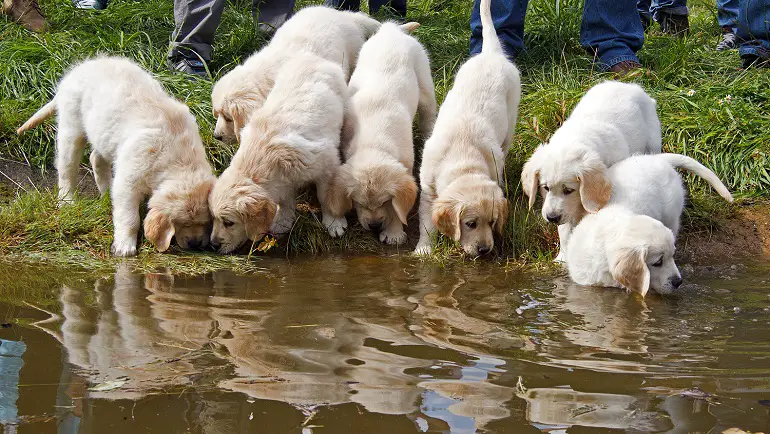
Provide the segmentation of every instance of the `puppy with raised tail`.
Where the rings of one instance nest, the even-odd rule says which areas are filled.
[[[419,210],[420,236],[416,250],[416,254],[429,254],[432,250],[430,235],[435,229],[454,240],[460,242],[465,253],[474,257],[491,251],[494,246],[493,232],[501,233],[508,214],[508,203],[501,187],[503,180],[505,160],[515,127],[521,91],[519,73],[516,67],[506,58],[494,28],[490,12],[490,0],[482,0],[480,5],[483,30],[483,48],[481,53],[469,59],[459,70],[453,86],[440,109],[433,133],[424,148],[420,172],[421,192]]]
[[[349,114],[343,134],[343,144],[346,161],[340,169],[340,183],[355,206],[360,223],[365,229],[379,232],[380,241],[390,244],[404,244],[408,236],[403,228],[417,196],[417,186],[412,174],[414,159],[412,124],[414,116],[418,111],[420,131],[427,137],[430,133],[436,116],[436,100],[428,55],[422,45],[396,24],[386,22],[376,34],[365,43],[360,52],[356,68],[349,82],[350,100]]]
[[[88,142],[91,146],[90,159],[98,189],[103,196],[109,188],[112,197],[114,236],[112,251],[116,256],[131,256],[136,254],[140,218],[139,209],[143,200],[149,196],[149,210],[144,222],[144,233],[160,252],[167,250],[174,236],[181,248],[207,247],[211,222],[207,200],[215,179],[206,157],[196,121],[186,105],[173,99],[151,75],[127,59],[114,57],[103,57],[86,61],[76,66],[63,77],[53,99],[30,118],[17,132],[21,133],[38,125],[47,118],[57,114],[56,166],[60,201],[71,201],[76,190],[79,163]]]
[[[342,69],[339,65],[312,54],[306,53],[293,57],[280,72],[274,88],[262,107],[255,111],[244,128],[242,142],[230,165],[222,174],[213,188],[209,201],[214,221],[211,242],[221,253],[230,253],[249,240],[258,241],[269,231],[277,235],[287,234],[294,225],[297,189],[309,184],[315,184],[322,211],[322,222],[333,237],[342,235],[347,225],[344,215],[352,206],[342,190],[336,187],[334,183],[340,164],[340,141],[343,119],[347,103],[347,87]]]
[[[554,134],[548,144],[540,145],[526,163],[521,174],[522,187],[529,200],[529,208],[533,207],[539,190],[544,199],[542,213],[544,219],[559,226],[560,252],[556,259],[561,262],[565,259],[563,254],[572,228],[588,213],[595,213],[609,202],[612,189],[607,172],[608,167],[634,154],[653,154],[661,152],[661,126],[656,111],[656,103],[639,85],[608,81],[592,87],[583,97],[565,122]]]

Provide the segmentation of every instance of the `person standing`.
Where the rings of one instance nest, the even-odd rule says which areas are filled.
[[[739,4],[739,0],[716,0],[717,10],[717,19],[722,31],[722,37],[717,46],[717,51],[722,51],[737,48],[738,44],[738,39],[736,34],[737,30]]]
[[[737,31],[737,36],[742,42],[738,49],[743,68],[756,67],[770,67],[770,0],[740,0],[739,7]]]
[[[381,8],[385,6],[389,8],[395,16],[393,18],[398,19],[402,21],[406,18],[407,8],[406,0],[369,0],[369,14],[372,15],[376,14]],[[355,11],[355,12],[360,11],[360,6],[361,0],[326,0],[325,3],[326,6],[342,10]]]
[[[637,0],[637,8],[645,30],[651,25],[653,20],[659,24],[662,32],[669,35],[683,36],[689,32],[689,10],[685,0]]]

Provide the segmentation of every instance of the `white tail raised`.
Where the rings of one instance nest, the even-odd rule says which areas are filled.
[[[480,0],[480,15],[482,26],[482,53],[491,53],[504,54],[501,44],[498,37],[491,14],[491,0]]]
[[[675,168],[682,168],[695,174],[703,179],[710,184],[719,195],[729,202],[733,202],[733,197],[729,191],[715,173],[694,159],[685,155],[669,153],[658,154],[658,157],[663,159]]]
[[[53,116],[56,112],[56,100],[54,96],[54,99],[49,102],[41,108],[30,118],[20,127],[15,131],[19,134],[36,127],[40,124],[46,119]]]

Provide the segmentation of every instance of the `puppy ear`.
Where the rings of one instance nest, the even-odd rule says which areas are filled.
[[[250,105],[236,102],[231,102],[230,107],[230,112],[233,122],[234,134],[238,143],[240,143],[241,139],[241,130],[245,125],[248,119],[248,115],[252,108]]]
[[[269,200],[263,197],[256,198],[252,197],[247,197],[239,200],[237,208],[245,227],[248,238],[253,241],[257,241],[263,237],[268,231],[275,217],[277,210],[276,204]]]
[[[536,201],[539,184],[539,171],[532,167],[528,161],[522,169],[521,178],[523,192],[528,198],[528,208],[532,209]]]
[[[156,208],[151,208],[144,221],[144,230],[146,238],[151,241],[159,252],[164,252],[169,248],[171,240],[174,235],[175,231],[169,215],[165,212]]]
[[[324,200],[327,206],[334,216],[344,216],[353,206],[347,187],[351,183],[350,178],[350,169],[349,165],[345,164],[338,168],[332,179],[329,182],[325,199]]]
[[[392,205],[402,224],[406,225],[407,223],[408,214],[413,207],[417,196],[417,186],[413,177],[408,173],[405,172],[400,175],[395,183],[391,186],[392,190]]]
[[[451,199],[445,199],[443,200],[436,200],[433,205],[432,218],[434,225],[443,235],[450,236],[455,241],[459,241],[461,237],[460,218],[460,214],[457,209],[457,202]]]
[[[590,213],[595,213],[607,205],[611,196],[612,186],[608,178],[606,168],[603,163],[599,162],[586,169],[579,177],[581,201],[583,208]]]
[[[650,280],[650,273],[645,261],[646,253],[645,249],[633,248],[622,248],[615,252],[614,257],[610,258],[610,272],[614,279],[630,290],[639,293],[643,298],[649,290]]]
[[[496,203],[497,209],[497,217],[494,230],[501,236],[504,227],[507,221],[509,210],[509,202],[504,198]]]

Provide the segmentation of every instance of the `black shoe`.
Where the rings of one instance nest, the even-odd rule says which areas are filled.
[[[183,57],[175,60],[169,60],[168,65],[172,71],[188,74],[194,78],[204,79],[208,79],[208,72],[205,63],[197,58],[193,59]]]
[[[687,15],[677,15],[665,12],[660,10],[657,14],[657,18],[660,24],[661,31],[665,34],[677,36],[681,37],[689,33],[690,26],[689,25],[689,20]]]

